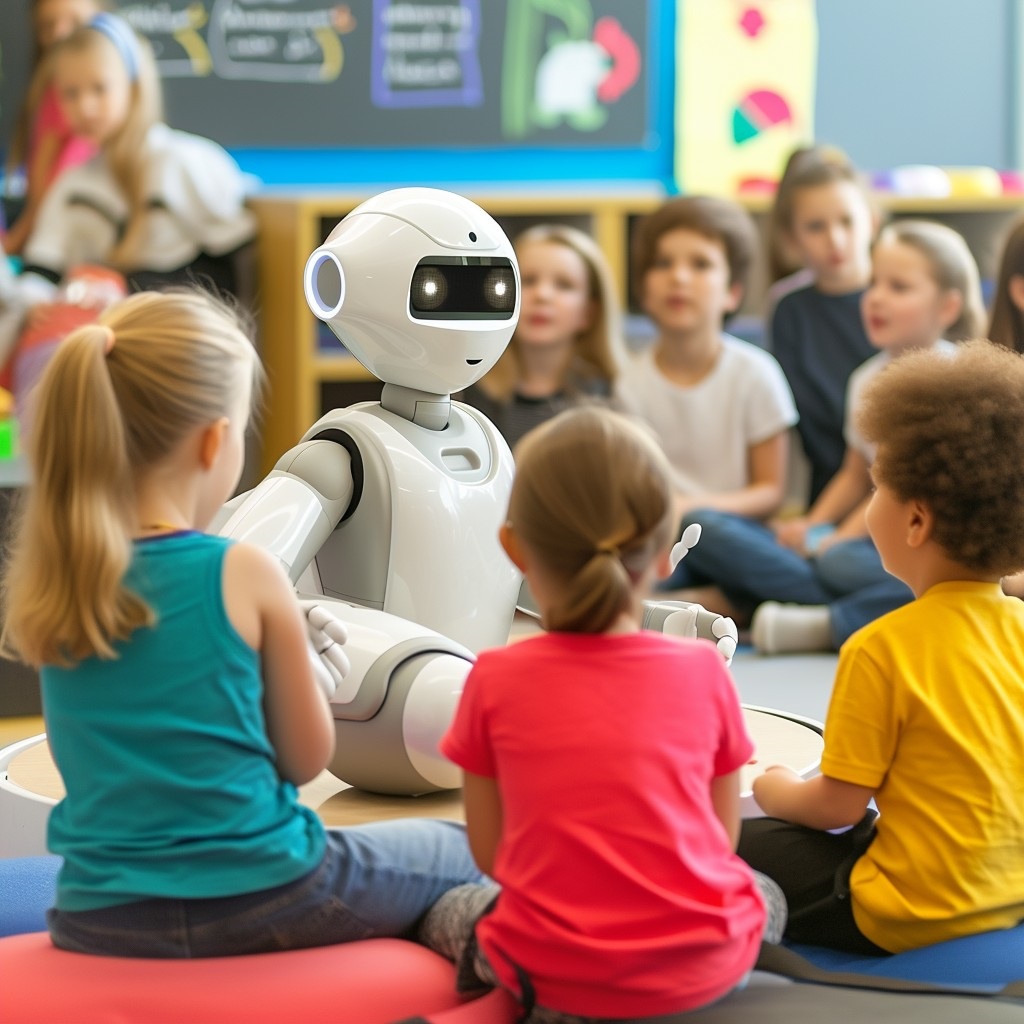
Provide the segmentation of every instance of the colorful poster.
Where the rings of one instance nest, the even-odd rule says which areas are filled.
[[[618,9],[626,5],[604,4],[610,11],[595,11],[592,0],[509,0],[506,26],[502,80],[502,130],[507,138],[523,139],[565,125],[576,132],[592,134],[604,128],[618,99],[637,86],[643,69],[639,42],[646,30],[643,5],[635,4],[631,11]]]
[[[677,184],[682,192],[728,195],[762,191],[776,181],[792,148],[814,140],[814,103],[817,57],[817,26],[815,0],[677,0],[676,142],[675,165]]]

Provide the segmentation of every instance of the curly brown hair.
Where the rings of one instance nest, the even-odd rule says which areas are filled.
[[[892,491],[900,501],[919,500],[927,504],[935,516],[934,538],[952,559],[974,572],[1003,576],[1024,570],[1024,356],[983,339],[965,342],[951,355],[931,350],[913,351],[897,358],[866,387],[856,418],[865,438],[879,446],[872,470],[875,479]]]

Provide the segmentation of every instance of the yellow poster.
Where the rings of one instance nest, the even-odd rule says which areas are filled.
[[[792,148],[813,141],[817,42],[816,0],[677,0],[675,166],[677,184],[682,192],[732,196],[764,190],[766,183],[776,181]]]

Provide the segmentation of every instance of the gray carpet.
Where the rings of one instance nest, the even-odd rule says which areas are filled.
[[[742,702],[794,713],[823,722],[829,701],[837,659],[836,654],[811,654],[762,656],[745,647],[737,652],[731,668]]]

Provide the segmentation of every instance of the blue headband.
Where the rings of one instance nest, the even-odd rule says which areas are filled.
[[[139,65],[139,50],[137,38],[128,23],[119,17],[108,13],[98,13],[87,23],[88,27],[101,33],[111,41],[120,54],[131,81],[135,81],[138,77]]]

